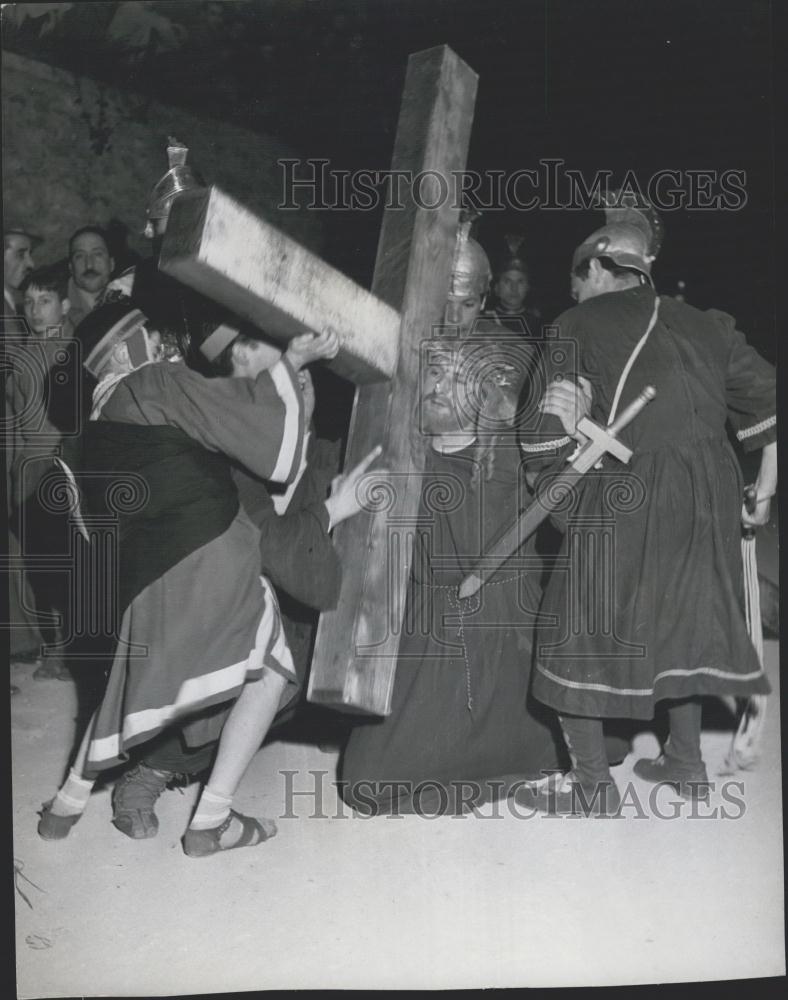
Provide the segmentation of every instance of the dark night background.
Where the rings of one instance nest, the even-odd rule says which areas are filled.
[[[677,210],[663,213],[667,236],[655,271],[658,287],[670,295],[683,278],[690,303],[729,310],[766,357],[775,358],[773,242],[774,181],[773,142],[775,111],[772,78],[772,5],[766,0],[484,0],[232,0],[226,3],[168,2],[135,5],[161,15],[160,30],[148,33],[146,47],[118,57],[118,46],[107,43],[107,29],[119,4],[75,4],[45,36],[25,25],[4,25],[6,47],[283,138],[304,157],[329,158],[333,169],[386,169],[389,164],[407,55],[446,42],[480,75],[469,167],[483,171],[536,167],[540,158],[559,158],[591,179],[597,169],[611,170],[615,184],[631,169],[643,185],[657,169],[745,170],[747,205],[736,211]],[[489,251],[499,248],[502,233],[521,230],[546,319],[567,305],[568,265],[573,246],[604,220],[598,211],[533,211],[514,213],[488,212],[479,222],[478,235]],[[328,260],[365,284],[371,279],[380,212],[323,212]]]

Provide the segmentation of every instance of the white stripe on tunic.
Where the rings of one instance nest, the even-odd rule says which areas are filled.
[[[269,371],[274,386],[285,407],[284,431],[278,457],[270,479],[275,482],[286,482],[293,468],[298,444],[300,428],[300,402],[299,393],[286,366],[282,361],[278,361]]]
[[[310,432],[305,432],[303,440],[302,455],[298,471],[292,482],[287,488],[284,493],[272,495],[273,505],[276,512],[280,516],[286,513],[295,491],[305,472],[307,467],[307,452],[310,436]]]
[[[297,681],[292,655],[281,625],[280,613],[274,591],[266,577],[260,575],[259,579],[263,592],[263,611],[256,631],[254,647],[247,658],[231,665],[185,680],[181,685],[173,703],[155,708],[144,709],[124,717],[121,722],[123,742],[127,742],[139,734],[152,733],[179,717],[187,717],[190,710],[223,693],[232,691],[245,683],[249,672],[269,667],[271,659],[280,667],[282,675],[290,675],[293,682]],[[121,733],[115,733],[91,741],[88,756],[88,764],[99,763],[118,757],[121,749]],[[127,635],[130,609],[126,609],[121,628],[121,637]]]
[[[666,677],[688,677],[699,674],[704,674],[725,680],[742,682],[754,680],[764,675],[763,668],[740,674],[714,667],[682,668],[668,669],[654,675],[654,686],[646,688],[628,688],[600,683],[574,681],[557,675],[539,663],[536,668],[542,674],[559,685],[576,690],[599,691],[616,695],[627,696],[652,696],[657,682]]]

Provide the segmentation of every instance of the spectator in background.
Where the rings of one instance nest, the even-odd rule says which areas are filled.
[[[26,276],[33,270],[34,264],[32,254],[36,245],[42,242],[41,238],[33,234],[24,226],[12,225],[4,229],[4,316],[18,316],[17,298],[20,287]]]
[[[3,338],[8,333],[22,334],[23,330],[19,318],[17,299],[20,286],[34,266],[32,254],[41,239],[23,225],[12,223],[4,227],[4,297],[3,318],[7,320],[17,317],[17,325],[13,328],[4,323]],[[26,662],[35,661],[40,645],[41,638],[33,610],[32,593],[22,573],[10,572],[9,577],[9,591],[10,651],[12,661]],[[10,452],[13,448],[16,426],[11,417],[13,412],[11,368],[14,362],[14,352],[3,342],[3,363],[6,374],[5,384],[6,406],[6,486],[9,510],[13,494],[10,470]],[[19,555],[19,542],[9,518],[8,546],[10,557]],[[18,690],[12,683],[11,695]]]
[[[30,335],[24,347],[25,359],[20,358],[18,350],[11,354],[7,386],[8,410],[12,417],[7,454],[9,481],[9,509],[12,514],[12,530],[18,537],[24,557],[41,557],[44,562],[24,572],[25,584],[31,587],[36,611],[63,618],[69,608],[65,574],[45,565],[47,557],[67,556],[69,549],[68,515],[46,499],[53,497],[53,481],[62,475],[53,459],[61,457],[74,468],[78,449],[76,412],[80,382],[73,374],[78,370],[72,347],[72,328],[69,322],[68,273],[58,265],[34,269],[22,282],[23,308]],[[34,671],[34,679],[70,678],[61,656],[53,650]],[[62,640],[61,626],[41,624],[42,637],[55,644]],[[41,659],[40,642],[34,659]]]
[[[102,302],[104,294],[115,267],[115,262],[109,251],[107,236],[104,230],[97,226],[88,225],[77,230],[69,239],[69,269],[71,277],[68,286],[68,296],[71,306],[71,323],[75,329],[84,317]]]
[[[528,337],[536,338],[540,335],[541,319],[539,310],[526,303],[531,287],[531,280],[529,268],[520,250],[523,241],[523,237],[510,235],[506,237],[507,251],[497,263],[493,288],[494,297],[493,305],[487,315],[511,331],[521,333]]]
[[[38,338],[47,339],[70,334],[73,327],[69,319],[70,303],[68,292],[69,276],[60,268],[54,265],[33,269],[24,279],[20,287],[23,312],[32,334]]]

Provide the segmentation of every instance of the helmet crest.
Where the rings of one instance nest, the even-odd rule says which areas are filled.
[[[638,272],[651,281],[651,267],[661,248],[664,230],[661,220],[651,205],[631,192],[614,191],[602,200],[607,224],[595,231],[576,248],[573,256],[572,271],[589,259],[607,257],[619,266]]]
[[[479,243],[470,237],[470,230],[478,214],[462,209],[458,228],[450,281],[449,295],[455,298],[462,298],[471,295],[484,296],[488,290],[491,278],[490,264],[486,253]]]
[[[149,197],[147,211],[148,220],[167,219],[173,202],[178,195],[185,191],[197,189],[205,186],[201,176],[187,164],[188,148],[171,135],[168,139],[167,153],[169,169],[154,186]]]

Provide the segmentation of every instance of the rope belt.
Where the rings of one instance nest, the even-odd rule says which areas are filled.
[[[441,585],[423,581],[416,581],[417,585],[433,591],[446,591],[450,607],[457,612],[459,623],[457,635],[462,644],[466,683],[466,706],[469,712],[473,712],[473,702],[470,667],[465,639],[465,617],[470,614],[474,614],[481,608],[481,591],[467,598],[458,598],[458,583]],[[492,580],[487,583],[487,587],[510,583],[519,579],[522,574],[518,573],[499,580]]]

